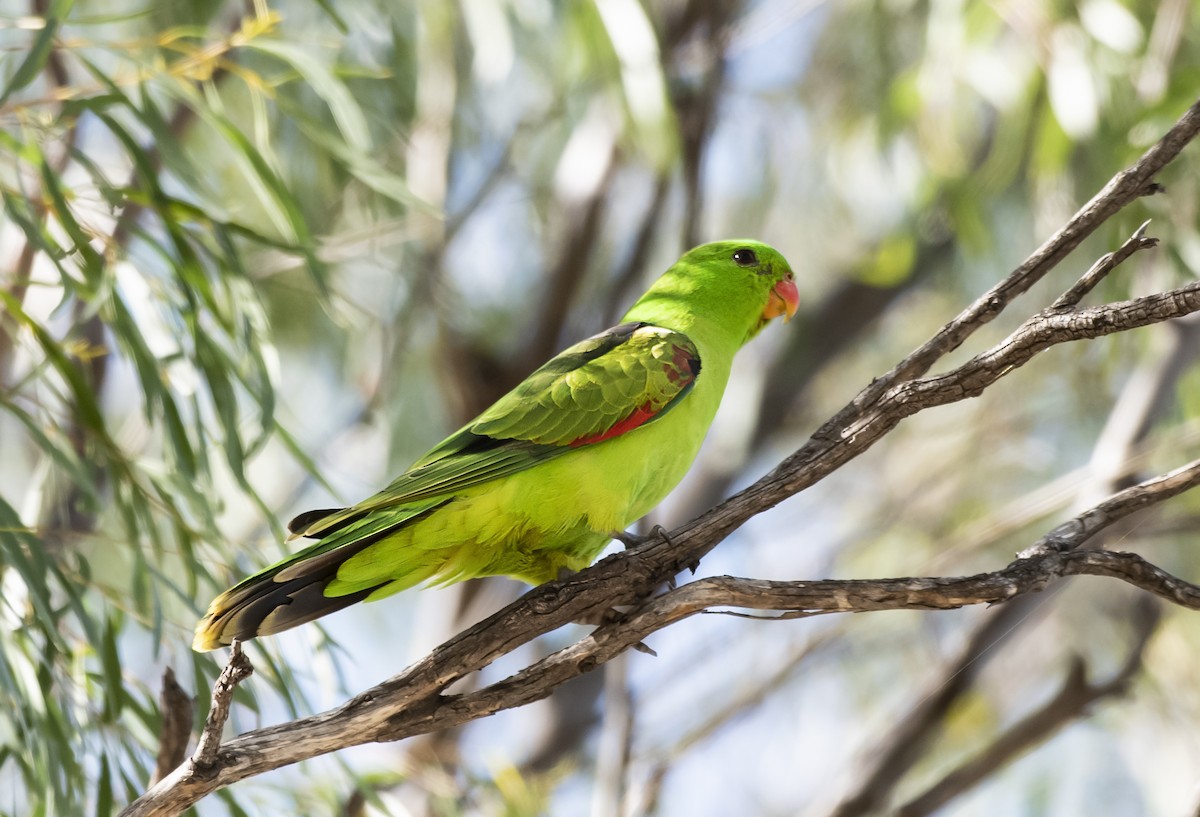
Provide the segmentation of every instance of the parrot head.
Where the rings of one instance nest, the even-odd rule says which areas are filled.
[[[782,255],[770,245],[747,239],[712,242],[698,246],[686,253],[653,285],[628,314],[626,319],[641,318],[643,314],[665,315],[678,310],[686,324],[673,327],[685,331],[697,321],[722,328],[735,337],[738,345],[753,337],[776,317],[789,319],[795,315],[800,300],[792,269]]]

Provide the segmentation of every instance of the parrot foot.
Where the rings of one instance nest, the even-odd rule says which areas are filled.
[[[660,525],[654,525],[648,535],[641,535],[625,531],[616,531],[611,534],[612,538],[621,542],[626,549],[640,546],[656,540],[660,539],[670,544],[671,540],[666,529]]]
[[[612,538],[621,542],[626,549],[640,546],[659,539],[664,541],[669,545],[673,543],[666,529],[660,525],[655,525],[647,535],[640,535],[625,531],[618,531],[611,534]],[[701,562],[697,559],[690,562],[681,564],[677,569],[681,571],[686,568],[694,575]],[[666,584],[670,590],[676,589],[677,585],[674,575],[667,580]]]

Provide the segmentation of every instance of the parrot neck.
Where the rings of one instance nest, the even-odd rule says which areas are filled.
[[[731,356],[754,334],[746,328],[753,319],[743,321],[721,310],[711,310],[715,314],[722,315],[720,319],[709,314],[710,310],[697,309],[695,300],[681,299],[671,293],[657,293],[652,290],[640,299],[623,317],[622,322],[641,321],[685,334],[702,350]]]
[[[715,414],[730,376],[734,356],[746,339],[747,333],[743,325],[740,330],[724,321],[717,320],[706,313],[692,308],[667,294],[648,293],[624,315],[623,322],[644,322],[684,334],[694,343],[699,355],[701,367],[689,405],[690,409],[678,409],[671,413],[679,423],[686,416],[691,416],[697,424],[697,438],[702,439]]]

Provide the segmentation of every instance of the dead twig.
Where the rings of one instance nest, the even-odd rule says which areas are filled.
[[[252,674],[253,667],[248,657],[244,653],[240,643],[235,639],[231,646],[231,654],[228,662],[214,685],[210,710],[197,747],[191,758],[191,765],[198,770],[207,770],[213,767],[216,762],[221,742],[221,735],[225,724],[228,719],[233,696],[237,686]]]

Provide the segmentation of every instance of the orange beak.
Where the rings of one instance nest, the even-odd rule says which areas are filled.
[[[793,279],[789,276],[775,285],[770,294],[768,302],[763,313],[763,318],[769,320],[781,316],[786,316],[784,320],[789,320],[796,314],[799,303],[799,293]]]

